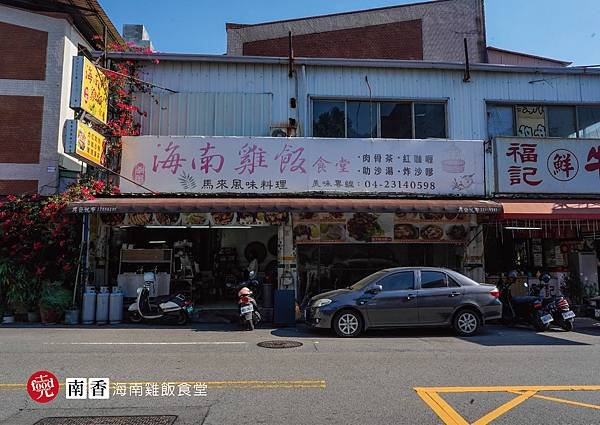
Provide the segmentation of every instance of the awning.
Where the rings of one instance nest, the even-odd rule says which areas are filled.
[[[100,198],[87,201],[68,203],[68,213],[99,213],[160,212],[172,213],[185,212],[316,212],[438,212],[481,214],[499,214],[503,211],[501,205],[493,201],[460,199],[384,199],[354,198],[175,198],[146,197],[142,198]]]
[[[519,220],[575,220],[579,219],[584,220],[600,220],[600,200],[524,200],[512,199],[510,200],[499,200],[503,209],[502,219]]]

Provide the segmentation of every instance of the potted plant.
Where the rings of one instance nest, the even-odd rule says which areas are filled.
[[[47,324],[59,322],[64,312],[69,306],[71,299],[70,294],[66,289],[62,288],[61,284],[57,282],[52,283],[43,284],[39,303],[41,319],[42,323]]]
[[[0,262],[0,300],[2,301],[1,306],[2,313],[1,317],[2,317],[1,323],[9,324],[14,322],[14,316],[12,310],[9,304],[7,293],[10,286],[11,277],[13,273],[13,269],[12,264],[5,260]]]

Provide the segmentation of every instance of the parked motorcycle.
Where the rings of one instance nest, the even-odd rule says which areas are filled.
[[[226,288],[231,291],[237,291],[239,295],[239,290],[245,287],[246,288],[250,289],[253,295],[253,299],[258,300],[262,300],[262,286],[256,277],[256,272],[253,270],[248,272],[248,279],[242,282],[237,284],[231,283],[226,283]]]
[[[238,293],[238,302],[239,306],[240,322],[246,330],[254,330],[254,328],[258,326],[262,318],[259,311],[258,306],[254,298],[252,297],[253,293],[249,288],[243,286]]]
[[[186,324],[193,312],[193,302],[181,294],[170,296],[157,297],[152,303],[150,300],[150,289],[154,287],[156,276],[155,272],[146,272],[144,275],[144,286],[137,289],[137,301],[128,307],[128,316],[130,321],[134,323],[140,323],[144,321],[153,322],[167,322],[182,325]]]
[[[554,323],[558,326],[567,331],[573,331],[575,314],[571,309],[566,298],[562,296],[558,296],[553,294],[549,295],[548,291],[544,291],[547,295],[542,300],[543,309],[548,313],[552,315]],[[532,285],[532,295],[539,296],[542,288],[547,288],[551,278],[549,274],[545,274],[540,277],[540,285]]]
[[[499,298],[503,305],[502,320],[506,324],[513,326],[518,323],[526,323],[531,325],[539,332],[548,330],[553,318],[551,314],[546,314],[543,309],[542,301],[538,297],[532,296],[521,296],[513,297],[511,293],[511,287],[516,281],[516,275],[511,272],[507,280],[499,282],[497,286],[500,292]]]

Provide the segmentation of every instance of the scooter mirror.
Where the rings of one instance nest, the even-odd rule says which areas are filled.
[[[255,277],[255,271],[250,271],[249,274],[249,278],[252,279]]]

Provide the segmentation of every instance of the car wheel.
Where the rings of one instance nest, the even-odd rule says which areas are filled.
[[[481,321],[478,314],[472,310],[463,310],[456,314],[453,321],[453,328],[459,335],[464,336],[471,336],[477,334],[481,326]]]
[[[338,336],[343,337],[356,337],[362,332],[363,328],[363,320],[359,313],[351,310],[344,310],[335,315],[333,326],[334,330]]]

